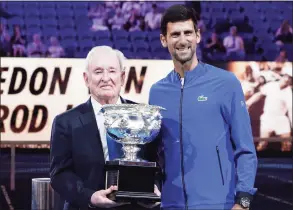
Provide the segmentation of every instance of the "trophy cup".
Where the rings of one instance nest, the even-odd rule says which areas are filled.
[[[116,185],[119,189],[109,196],[110,199],[120,202],[155,202],[160,201],[160,197],[154,193],[155,174],[158,169],[156,162],[149,162],[138,157],[137,154],[140,150],[139,146],[153,141],[158,134],[161,126],[161,122],[162,116],[160,111],[165,109],[159,106],[140,104],[107,104],[102,107],[102,112],[105,118],[105,127],[108,135],[115,141],[122,144],[122,150],[124,153],[124,157],[117,159],[106,161],[105,167],[106,173],[106,188],[108,188],[112,185]]]

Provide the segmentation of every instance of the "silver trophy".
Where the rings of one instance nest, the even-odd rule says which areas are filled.
[[[122,144],[122,149],[124,152],[125,156],[119,160],[130,161],[141,161],[143,160],[137,157],[137,153],[140,149],[137,145],[142,145],[153,141],[158,134],[161,126],[161,121],[162,117],[161,112],[164,108],[157,106],[153,105],[137,104],[114,104],[116,105],[107,104],[102,107],[102,112],[105,118],[105,125],[107,133],[110,137],[117,142]]]
[[[101,110],[105,118],[105,127],[108,135],[115,141],[122,144],[122,149],[124,153],[124,157],[113,160],[106,161],[106,188],[115,185],[118,187],[118,191],[110,198],[117,201],[131,201],[135,200],[151,202],[152,201],[159,201],[160,199],[157,195],[153,193],[155,177],[155,174],[158,169],[156,162],[149,162],[138,157],[137,154],[140,150],[139,145],[143,145],[151,142],[155,139],[159,132],[161,127],[162,116],[161,111],[165,109],[159,106],[142,104],[108,104],[103,106]]]

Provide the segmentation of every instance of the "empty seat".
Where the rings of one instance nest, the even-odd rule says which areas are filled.
[[[158,51],[160,52],[152,53],[151,54],[152,59],[158,59],[167,60],[171,59],[170,54],[166,51]]]
[[[229,31],[230,25],[231,27],[229,20],[226,18],[217,18],[215,22],[212,23],[212,28],[213,28],[218,32],[216,33],[221,33],[227,31]]]
[[[128,59],[134,59],[134,54],[131,50],[131,49],[127,50],[124,50],[123,52],[124,56]]]
[[[23,7],[10,7],[6,9],[8,10],[7,11],[8,13],[16,15],[20,17],[24,15],[24,12]]]
[[[246,53],[254,53],[255,51],[255,45],[254,41],[250,38],[244,38],[243,41],[244,41],[244,45]]]
[[[149,44],[151,52],[155,52],[160,51],[164,49],[160,41],[161,40],[154,40],[151,42],[149,42]]]
[[[26,35],[30,40],[34,34],[38,34],[43,35],[42,29],[38,27],[33,27],[31,28],[27,28],[26,31]]]
[[[55,2],[44,1],[40,1],[39,3],[39,7],[40,9],[47,8],[52,8],[53,9],[54,8],[55,10]]]
[[[62,1],[64,2],[61,1],[59,2],[57,2],[56,6],[57,8],[61,8],[62,10],[62,8],[66,9],[70,8],[71,10],[72,4],[70,1]]]
[[[160,31],[158,30],[154,31],[151,31],[147,33],[147,37],[150,43],[151,42],[155,40],[160,40]]]
[[[278,55],[279,51],[277,48],[270,48],[268,49],[267,49],[264,51],[263,56],[264,56],[266,60],[270,61],[274,61]]]
[[[129,34],[130,33],[124,30],[120,30],[116,29],[114,30],[112,30],[112,35],[113,41],[120,41],[125,40],[123,41],[128,41]]]
[[[65,28],[67,29],[62,29],[60,33],[60,34],[63,40],[64,39],[68,39],[66,38],[70,37],[69,39],[72,37],[76,37],[76,31],[72,28]]]
[[[49,17],[51,18],[43,19],[40,20],[42,27],[45,27],[43,28],[54,26],[52,27],[57,27],[58,24],[56,19],[53,17]]]
[[[73,9],[73,12],[74,16],[85,16],[86,15],[88,11],[87,8],[75,8],[77,9]]]
[[[76,58],[86,58],[88,52],[84,51],[76,51],[74,54]]]
[[[128,41],[124,41],[125,40],[121,41],[114,41],[114,45],[115,49],[117,49],[123,52],[123,51],[127,50],[131,50],[131,45]]]
[[[81,34],[77,32],[77,34],[78,40],[82,41],[83,40],[89,40],[93,41],[94,39],[94,35],[91,33],[87,33]]]
[[[72,9],[70,8],[56,8],[56,12],[59,17],[72,17],[74,15]]]
[[[76,57],[75,54],[78,50],[78,46],[77,45],[65,47],[61,45],[63,44],[60,45],[64,48],[65,52],[65,56],[64,57],[68,58],[72,58]]]
[[[112,41],[111,40],[107,40],[103,39],[105,40],[98,40],[94,41],[95,46],[108,46],[113,47],[114,45]]]
[[[137,42],[132,42],[133,49],[134,53],[149,52],[149,44],[147,42],[143,41],[135,41]]]
[[[150,52],[146,51],[143,51],[138,54],[134,54],[137,55],[137,58],[142,59],[151,59],[152,58],[152,54]]]
[[[139,41],[145,41],[147,36],[147,33],[143,31],[132,31],[134,32],[129,32],[130,39],[132,42]]]
[[[12,26],[13,25],[20,25],[22,28],[25,24],[24,19],[17,17],[15,17],[7,20],[7,24]]]
[[[39,19],[31,18],[27,18],[26,17],[25,22],[27,28],[36,27],[41,27],[41,24]]]
[[[44,27],[43,29],[43,33],[44,37],[48,38],[47,39],[51,37],[52,36],[56,36],[57,38],[60,34],[59,30],[55,27],[47,26],[49,27]]]
[[[30,10],[33,11],[31,10],[38,11],[39,10],[39,6],[38,2],[28,1],[30,2],[24,2],[24,4],[23,5],[25,10]]]
[[[97,31],[94,33],[97,40],[109,40],[111,39],[111,35],[110,31]]]
[[[17,2],[10,1],[6,2],[6,7],[8,11],[11,9],[15,8],[18,9],[23,9],[24,5],[24,2],[21,1]]]
[[[67,48],[68,47],[78,46],[77,45],[76,40],[74,39],[66,39],[61,41],[61,45]]]
[[[80,48],[81,51],[88,53],[95,45],[93,41],[79,41],[78,44]]]
[[[86,2],[72,2],[72,7],[74,10],[85,9],[83,10],[88,10],[88,3]]]
[[[67,20],[69,21],[62,21],[58,23],[60,29],[65,29],[70,28],[74,29],[75,27],[75,23],[71,20],[72,21]]]
[[[282,22],[277,20],[278,21],[273,21],[269,22],[269,31],[273,33],[275,33],[280,26]]]
[[[54,18],[52,17],[56,18],[57,14],[56,15],[56,10],[53,8],[42,8],[44,9],[40,9],[40,15],[41,19],[43,19]]]

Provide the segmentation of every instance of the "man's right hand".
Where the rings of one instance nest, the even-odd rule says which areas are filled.
[[[127,204],[128,203],[118,203],[111,200],[107,198],[107,195],[111,193],[116,190],[117,190],[117,186],[112,186],[105,190],[96,191],[91,197],[91,205],[92,205],[96,207],[105,208],[110,208],[119,206]]]

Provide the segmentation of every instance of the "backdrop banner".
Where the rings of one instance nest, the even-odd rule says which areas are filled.
[[[1,102],[0,109],[0,129],[2,141],[49,141],[50,139],[52,122],[55,116],[84,102],[89,99],[89,94],[83,78],[83,74],[85,67],[85,59],[65,59],[43,58],[1,58],[0,85]],[[173,70],[173,62],[170,60],[127,60],[126,65],[126,78],[121,95],[126,98],[141,103],[148,103],[149,91],[152,84],[165,77],[169,72]],[[280,82],[283,75],[288,74],[292,76],[292,63],[286,63],[282,64],[273,62],[232,62],[228,63],[213,64],[219,67],[234,72],[240,81],[247,100],[254,94],[261,91],[262,87],[259,87],[258,81],[261,76],[265,77],[268,84]],[[260,125],[261,117],[267,96],[255,103],[249,108],[253,129],[254,136],[258,137],[260,134]],[[287,112],[290,107],[289,101],[291,96],[291,111],[292,109],[292,91],[286,95],[288,100],[280,97],[276,97],[276,105],[284,104],[277,109],[287,109],[286,116],[290,118]]]

